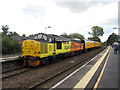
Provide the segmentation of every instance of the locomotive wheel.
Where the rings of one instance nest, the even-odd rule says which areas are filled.
[[[26,62],[28,61],[24,62],[24,67],[28,67],[28,62]]]

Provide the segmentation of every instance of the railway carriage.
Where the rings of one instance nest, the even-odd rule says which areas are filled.
[[[100,42],[96,42],[95,40],[95,47],[97,48],[101,46],[101,43]]]
[[[91,41],[85,41],[85,50],[90,50],[92,47]]]

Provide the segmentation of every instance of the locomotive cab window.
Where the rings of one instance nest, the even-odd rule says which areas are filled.
[[[57,49],[62,49],[62,42],[61,41],[57,41]]]
[[[42,38],[42,34],[39,34],[38,37],[38,39],[41,39]]]
[[[47,40],[47,36],[45,35],[43,35],[43,40]]]
[[[38,35],[37,37],[36,35],[34,39],[38,39]]]
[[[52,40],[53,39],[49,38],[49,42],[52,42]]]

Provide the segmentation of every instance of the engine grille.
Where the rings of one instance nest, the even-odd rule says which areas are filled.
[[[40,47],[41,54],[46,53],[48,53],[48,44],[44,43],[42,43],[41,42]]]

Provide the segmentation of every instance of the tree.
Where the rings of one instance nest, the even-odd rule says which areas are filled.
[[[101,42],[100,38],[98,38],[104,34],[103,29],[103,28],[98,26],[94,26],[90,29],[93,31],[88,33],[93,36],[88,38],[90,40],[97,41]]]
[[[98,26],[94,26],[90,29],[92,30],[91,34],[89,31],[89,35],[90,34],[94,37],[98,37],[103,35],[104,34],[103,29],[103,28]]]
[[[26,37],[26,35],[24,34],[21,36]]]
[[[14,31],[13,35],[19,36],[19,34],[15,32]]]
[[[80,39],[84,39],[84,36],[81,34],[77,33],[73,33],[68,36]]]
[[[100,38],[98,37],[88,37],[88,40],[101,42]]]
[[[4,27],[3,25],[1,29],[3,30],[3,34],[7,34],[8,32],[8,28],[9,30],[8,25],[5,25]]]
[[[64,37],[69,38],[69,34],[68,36],[64,31],[64,33],[60,35],[60,36]]]
[[[5,26],[2,26],[2,28],[1,28],[4,31],[2,32],[2,54],[14,54],[14,53],[20,53],[21,52],[21,44],[18,42],[18,40],[15,40],[10,38],[11,35],[18,35],[16,32],[13,33],[13,32],[10,32],[8,31],[9,28],[8,28],[8,25]],[[8,32],[9,32],[9,33]]]
[[[12,39],[7,35],[3,35],[2,38],[2,54],[9,54],[20,53],[21,51],[21,44],[17,41],[19,40]]]
[[[72,38],[84,39],[84,36],[81,34],[77,33],[73,33],[69,35],[66,34],[66,33],[62,33],[64,34],[59,35],[67,38],[74,37]]]
[[[106,45],[111,45],[115,42],[117,42],[119,38],[119,36],[114,33],[112,33],[108,38],[106,42],[108,44]]]
[[[38,34],[32,34],[27,37],[32,37],[32,38],[36,36]]]
[[[10,37],[15,36],[19,36],[19,34],[15,32],[9,32],[9,35]]]

